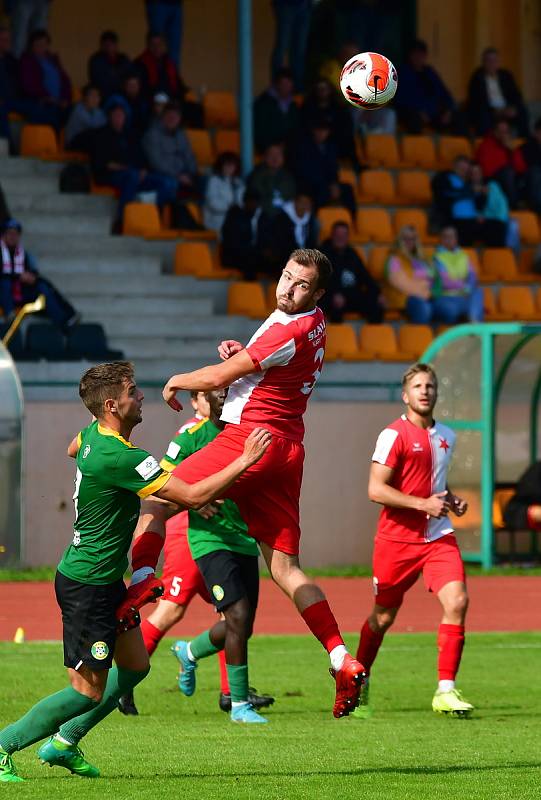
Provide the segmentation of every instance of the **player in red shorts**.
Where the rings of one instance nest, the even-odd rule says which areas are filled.
[[[172,377],[164,388],[163,397],[175,411],[182,408],[176,397],[177,391],[214,390],[230,385],[222,417],[227,427],[204,450],[194,454],[175,469],[175,474],[190,482],[217,469],[216,465],[230,463],[252,429],[263,424],[273,435],[273,441],[259,469],[251,469],[236,491],[226,493],[237,504],[251,534],[259,543],[273,579],[294,602],[309,628],[330,654],[332,676],[336,679],[336,699],[333,710],[334,717],[347,716],[357,704],[364,671],[363,666],[348,654],[333,614],[321,589],[302,572],[299,563],[299,504],[304,454],[302,442],[304,433],[303,416],[309,397],[320,374],[325,352],[325,318],[316,304],[323,295],[332,271],[331,262],[318,250],[295,250],[283,270],[276,292],[277,308],[255,333],[246,347],[235,341],[223,341],[218,349],[223,363]],[[145,503],[138,529],[145,542],[144,549],[149,553],[153,534],[156,547],[160,547],[165,507],[157,503]]]
[[[456,437],[451,429],[434,420],[433,410],[437,400],[437,377],[430,366],[418,363],[409,368],[402,380],[402,398],[407,407],[407,412],[380,433],[373,456],[368,489],[369,499],[383,505],[378,525],[373,557],[374,608],[362,627],[357,656],[369,673],[387,629],[391,626],[402,603],[404,595],[422,573],[427,589],[437,595],[444,612],[438,634],[438,667],[439,683],[432,703],[433,711],[454,716],[469,716],[474,709],[454,686],[464,644],[465,619],[468,603],[463,562],[448,514],[449,510],[461,517],[467,510],[467,503],[448,490],[447,477]],[[369,715],[367,680],[361,691],[361,703],[354,716],[363,718]]]

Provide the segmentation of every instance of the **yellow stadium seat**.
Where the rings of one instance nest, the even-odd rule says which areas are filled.
[[[486,248],[482,255],[482,261],[481,274],[483,279],[494,281],[498,280],[509,281],[515,281],[519,279],[515,256],[512,250],[508,248]]]
[[[203,167],[211,166],[214,161],[214,153],[212,143],[208,130],[190,129],[186,129],[185,131],[194,153],[198,166]]]
[[[408,354],[408,359],[412,354],[414,359],[419,359],[433,340],[433,333],[430,325],[414,324],[407,323],[401,326],[398,331],[398,346],[401,353]]]
[[[222,129],[215,132],[215,150],[217,155],[226,152],[232,152],[240,155],[240,134],[238,130],[224,130]]]
[[[510,216],[518,222],[520,234],[521,243],[528,245],[538,245],[541,241],[541,237],[538,219],[536,214],[531,211],[513,211]]]
[[[500,288],[498,298],[498,305],[501,312],[512,319],[517,320],[539,320],[541,316],[540,312],[536,310],[533,297],[529,287],[525,286],[505,286]]]
[[[236,99],[232,92],[225,91],[208,91],[203,98],[203,105],[205,121],[206,126],[212,128],[218,127],[223,128],[237,128],[239,123]]]
[[[419,167],[425,169],[434,169],[437,165],[437,158],[433,139],[429,136],[419,135],[407,135],[402,137],[401,144],[401,149],[403,162],[409,166]]]
[[[124,235],[141,236],[150,239],[173,239],[178,238],[178,232],[173,230],[164,230],[162,226],[157,206],[151,203],[141,203],[133,202],[126,204],[124,211],[123,230]]]
[[[389,254],[389,247],[384,245],[375,245],[371,247],[368,258],[367,267],[370,273],[375,280],[379,282],[384,281],[384,273],[385,263]]]
[[[441,166],[446,167],[451,167],[455,158],[459,156],[466,156],[468,159],[473,157],[471,142],[466,137],[458,136],[440,136],[438,144],[438,155]]]
[[[437,238],[428,233],[428,219],[426,211],[422,209],[399,209],[395,212],[394,223],[395,234],[398,235],[401,228],[407,225],[412,225],[418,231],[421,241],[425,243],[437,241]]]
[[[364,148],[365,150],[365,158],[371,167],[383,166],[384,167],[397,167],[400,163],[400,157],[396,138],[390,134],[371,134],[366,137]]]
[[[392,174],[386,170],[367,170],[362,172],[359,181],[357,198],[359,203],[371,203],[392,204],[396,196],[396,190]]]
[[[360,328],[359,339],[360,351],[365,359],[392,361],[398,360],[399,356],[395,332],[393,326],[386,324],[372,324],[366,323]]]
[[[518,276],[520,281],[535,282],[539,282],[541,277],[539,272],[534,272],[534,265],[536,254],[536,248],[521,248],[518,260]]]
[[[58,155],[58,144],[55,132],[52,127],[45,125],[31,125],[25,124],[22,129],[20,147],[20,155],[24,156],[42,158],[56,158]]]
[[[357,185],[357,176],[354,170],[350,168],[342,167],[338,171],[338,182],[343,183],[350,184],[355,192]]]
[[[195,277],[209,279],[220,279],[235,278],[240,275],[238,270],[223,268],[215,263],[212,252],[209,245],[205,242],[187,241],[189,242],[179,242],[176,246],[174,260],[174,273],[177,275],[194,275]]]
[[[397,176],[397,192],[401,202],[413,205],[429,205],[432,201],[432,193],[429,174],[425,171],[417,170],[401,170]]]
[[[356,232],[353,237],[358,241],[363,242],[371,241],[382,243],[388,243],[392,241],[394,237],[389,212],[385,209],[363,208],[357,210],[356,219]]]
[[[481,274],[481,270],[478,252],[475,248],[463,248],[468,255],[470,261],[475,271],[478,276]]]
[[[483,292],[484,300],[483,304],[485,317],[485,321],[501,321],[506,319],[506,317],[497,307],[496,301],[492,289],[489,287],[483,287]]]
[[[338,324],[328,323],[326,329],[326,341],[325,356],[326,360],[335,361],[333,360],[357,361],[362,359],[362,354],[360,354],[355,333],[352,327],[346,324]]]
[[[266,318],[267,314],[267,308],[263,289],[260,284],[255,282],[238,281],[233,283],[229,286],[227,310],[229,314],[243,315],[251,318],[260,319]]]
[[[317,217],[320,227],[319,237],[320,241],[323,241],[330,236],[332,227],[335,222],[345,222],[351,227],[352,224],[351,215],[348,209],[344,207],[329,207],[321,207],[317,213]]]

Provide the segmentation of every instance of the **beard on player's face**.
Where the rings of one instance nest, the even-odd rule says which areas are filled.
[[[422,417],[431,417],[438,397],[435,395],[423,397],[408,396],[407,397],[407,404],[412,411]]]

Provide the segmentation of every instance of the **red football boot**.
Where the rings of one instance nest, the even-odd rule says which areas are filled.
[[[143,580],[136,584],[129,587],[127,591],[125,599],[117,609],[116,614],[118,625],[117,629],[120,631],[125,631],[137,626],[140,621],[139,609],[147,603],[154,603],[164,592],[163,582],[152,573]]]
[[[366,673],[361,663],[356,660],[350,655],[346,653],[341,670],[335,670],[330,667],[330,673],[336,682],[336,694],[335,703],[333,709],[333,717],[338,718],[346,716],[352,712],[358,705],[361,687],[366,677]]]

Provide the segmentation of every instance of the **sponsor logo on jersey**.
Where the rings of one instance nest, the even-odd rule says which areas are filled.
[[[73,544],[75,547],[79,546],[81,539],[80,532],[74,529]]]
[[[223,589],[220,585],[214,585],[212,588],[212,592],[215,598],[219,603],[223,600],[225,593]]]
[[[171,459],[176,459],[181,449],[180,445],[175,442],[171,441],[168,447],[166,452],[166,456]]]
[[[308,340],[311,341],[315,338],[320,336],[326,331],[326,326],[325,322],[320,322],[315,328],[308,332]]]
[[[414,442],[412,448],[413,452],[423,452],[423,446],[418,442]]]
[[[145,480],[149,479],[155,474],[160,471],[160,467],[158,463],[154,457],[150,456],[136,466],[135,469],[140,476]]]
[[[106,659],[109,653],[109,648],[106,642],[100,641],[96,641],[91,647],[91,654],[93,658],[99,661]]]
[[[85,459],[89,454],[91,450],[91,446],[87,444],[84,449],[83,451],[82,458]]]
[[[446,452],[449,448],[449,444],[445,438],[441,437],[440,438],[439,448],[444,450]]]

